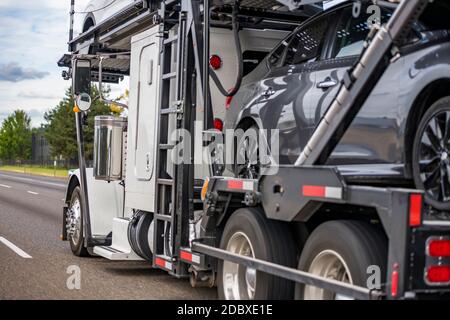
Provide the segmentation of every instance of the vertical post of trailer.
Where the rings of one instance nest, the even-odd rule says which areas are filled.
[[[75,5],[75,0],[71,0],[70,18],[70,22],[69,37],[69,43],[73,40],[74,32],[74,23]],[[69,51],[71,51],[70,44],[69,45]]]
[[[78,150],[78,155],[80,175],[81,201],[84,208],[83,217],[83,222],[85,234],[85,245],[87,248],[90,244],[92,236],[90,221],[90,215],[89,206],[87,185],[86,174],[86,167],[84,149],[84,140],[82,128],[82,113],[83,112],[79,111],[75,113],[76,130]],[[73,28],[74,28],[75,0],[71,0],[70,19],[69,42],[73,40],[74,32]],[[72,59],[72,67],[75,65]],[[69,44],[69,46],[69,52],[71,49]]]
[[[84,148],[84,139],[82,127],[83,115],[81,111],[75,112],[76,128],[78,151],[79,165],[80,175],[81,201],[84,207],[83,217],[83,221],[85,234],[85,246],[88,247],[90,246],[90,242],[92,237],[90,221],[90,213],[89,208],[88,193],[86,175],[86,168]]]
[[[204,130],[210,129],[212,120],[211,107],[209,97],[209,61],[210,39],[210,5],[209,0],[204,0],[203,13],[204,17],[203,18],[204,22],[203,27],[203,80],[203,92],[204,114]]]

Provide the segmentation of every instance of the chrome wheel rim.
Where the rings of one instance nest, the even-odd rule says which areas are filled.
[[[313,260],[308,271],[313,274],[322,277],[339,281],[350,284],[354,284],[348,267],[344,259],[336,252],[332,250],[324,250],[317,255]],[[304,296],[305,300],[347,300],[352,298],[343,295],[339,295],[329,291],[313,286],[305,286],[304,291]]]
[[[243,300],[254,299],[257,279],[257,273],[256,269],[250,268],[226,261],[223,261],[223,279],[224,295],[227,300]],[[247,236],[241,232],[235,232],[228,242],[226,250],[233,253],[249,257],[255,258],[252,244]]]
[[[436,114],[430,119],[421,136],[419,152],[419,166],[420,180],[426,193],[433,199],[442,202],[450,201],[450,122],[450,111],[443,111]]]
[[[78,198],[76,198],[73,202],[70,208],[67,224],[68,228],[68,234],[69,234],[71,238],[73,243],[77,244],[79,241],[81,237],[81,206],[80,202]]]

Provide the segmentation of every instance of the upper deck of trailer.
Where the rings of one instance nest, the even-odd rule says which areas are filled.
[[[164,1],[142,0],[131,3],[112,16],[70,40],[68,44],[69,54],[64,55],[58,62],[59,67],[71,67],[71,55],[76,54],[91,55],[100,54],[109,54],[129,52],[131,45],[131,37],[149,28],[153,25],[161,22],[158,12],[162,5],[173,10],[174,20],[184,4],[182,0],[168,0]],[[300,3],[299,1],[295,2],[283,0],[241,0],[239,4],[239,13],[238,17],[241,28],[288,30],[292,30],[299,24],[318,12],[322,11],[322,5],[308,4],[291,11],[289,3]],[[230,16],[235,0],[211,0],[211,27],[231,28]],[[129,74],[129,64],[122,60],[108,63],[111,65],[105,65],[105,74],[109,74],[111,82],[115,82],[124,75]],[[308,0],[304,2],[312,2]]]

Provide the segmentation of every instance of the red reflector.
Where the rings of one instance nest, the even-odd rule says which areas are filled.
[[[224,125],[222,120],[218,118],[214,119],[214,128],[220,131],[224,130],[223,129],[223,127]]]
[[[391,277],[391,295],[392,297],[396,297],[398,293],[398,286],[399,276],[398,271],[393,271]]]
[[[446,283],[450,282],[450,266],[430,266],[432,267],[428,267],[426,276],[427,280],[431,283]]]
[[[165,262],[164,260],[160,258],[156,258],[155,260],[155,264],[161,267],[165,267]]]
[[[211,65],[212,69],[216,70],[222,67],[222,62],[221,58],[217,55],[211,55],[209,62],[210,62],[210,67]]]
[[[302,189],[303,196],[310,197],[325,197],[326,192],[326,188],[322,186],[303,186],[303,191]]]
[[[434,257],[450,257],[450,240],[432,240],[429,242],[428,249],[428,255]]]
[[[225,102],[225,108],[228,109],[231,107],[231,103],[233,98],[233,96],[227,96]],[[227,91],[229,92],[233,91],[233,89],[235,88],[232,88]]]
[[[192,261],[192,254],[188,252],[184,251],[180,251],[180,255],[181,259],[189,261]]]
[[[411,227],[417,227],[421,225],[421,219],[422,199],[422,195],[418,194],[411,194],[410,197],[409,218],[409,223]]]
[[[226,97],[225,105],[226,109],[229,109],[231,105],[232,99],[234,97],[230,96],[228,97]]]
[[[231,189],[243,189],[243,181],[237,180],[231,180],[229,181],[228,182],[228,188]]]

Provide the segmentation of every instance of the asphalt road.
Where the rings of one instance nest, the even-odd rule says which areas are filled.
[[[0,299],[201,299],[216,299],[216,289],[192,288],[187,279],[177,279],[168,275],[164,271],[152,269],[146,262],[113,262],[99,257],[81,258],[72,255],[68,242],[60,241],[62,208],[65,189],[65,180],[11,173],[0,171]],[[68,289],[67,282],[73,285],[73,268],[80,271],[80,289]]]

